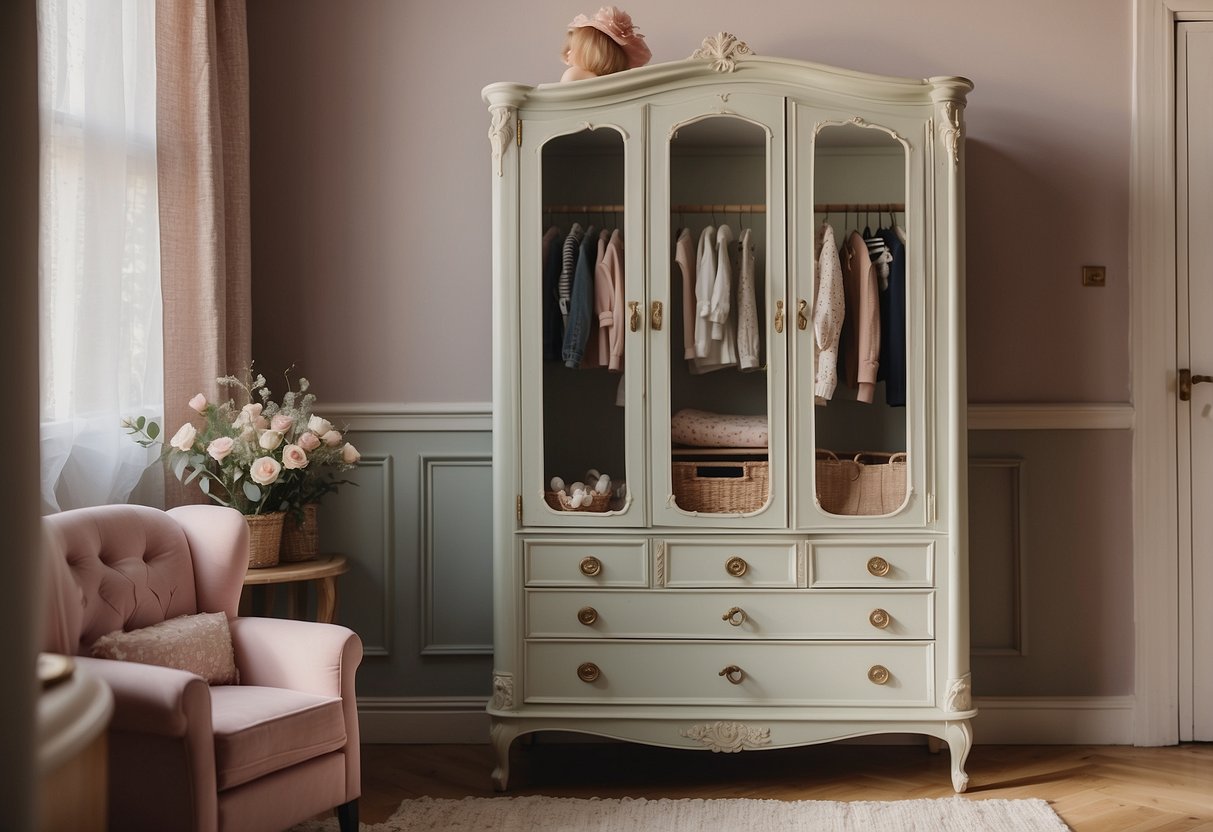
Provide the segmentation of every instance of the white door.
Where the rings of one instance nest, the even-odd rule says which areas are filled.
[[[1177,283],[1177,359],[1181,372],[1178,414],[1180,519],[1180,740],[1213,741],[1213,377],[1213,314],[1213,22],[1180,23],[1176,39]],[[1190,395],[1185,389],[1183,370],[1190,372]]]

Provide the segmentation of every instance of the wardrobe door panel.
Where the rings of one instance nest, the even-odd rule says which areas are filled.
[[[593,121],[527,119],[523,125],[519,174],[533,185],[520,189],[520,282],[521,326],[522,523],[527,526],[644,525],[645,519],[643,445],[645,344],[637,319],[643,300],[642,120],[637,109],[596,112]]]
[[[923,146],[930,114],[866,113],[862,115],[798,106],[794,108],[797,152],[793,186],[797,195],[794,320],[798,493],[798,523],[801,527],[920,526],[927,522],[928,470],[933,452],[925,443],[932,399],[927,355],[932,338],[924,312],[933,283],[922,256],[927,247]]]
[[[784,98],[750,92],[723,93],[653,105],[651,120],[651,258],[650,309],[662,312],[650,320],[652,509],[655,524],[674,526],[783,528],[788,520],[785,313]]]

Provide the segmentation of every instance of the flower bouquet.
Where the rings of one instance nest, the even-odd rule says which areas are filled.
[[[272,400],[272,394],[261,374],[254,375],[250,366],[243,380],[234,376],[220,377],[218,384],[241,392],[242,405],[231,399],[216,405],[199,393],[188,403],[204,420],[200,429],[191,419],[165,443],[158,424],[142,417],[122,423],[140,445],[164,444],[164,460],[178,480],[186,484],[197,482],[202,492],[217,503],[234,508],[248,517],[255,538],[262,526],[275,526],[282,535],[283,520],[289,512],[296,526],[301,526],[310,506],[348,481],[335,479],[334,473],[354,467],[361,455],[330,422],[312,413],[315,398],[305,377],[298,380],[299,391],[291,390],[289,375],[281,404]],[[274,539],[272,557],[267,553],[259,563],[254,554],[250,566],[270,566],[278,561],[278,541]]]

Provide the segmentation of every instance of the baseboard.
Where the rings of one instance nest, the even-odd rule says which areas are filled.
[[[975,697],[974,706],[980,711],[973,723],[974,739],[976,744],[1058,745],[1133,745],[1133,711],[1134,701],[1132,696],[1105,696],[1101,697]]]
[[[1131,745],[1133,741],[1133,698],[1129,696],[1107,697],[977,697],[974,702],[979,713],[973,724],[976,744],[1107,745]],[[485,709],[488,699],[480,697],[446,697],[424,698],[388,697],[360,697],[359,702],[361,741],[367,744],[473,744],[489,742],[489,722]]]

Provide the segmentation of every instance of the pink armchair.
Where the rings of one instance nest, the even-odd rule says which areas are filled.
[[[188,832],[277,832],[335,807],[342,832],[358,829],[357,799],[360,795],[360,751],[354,675],[363,655],[360,638],[348,628],[311,622],[238,617],[238,604],[248,559],[247,523],[236,511],[208,504],[164,511],[138,506],[107,506],[69,511],[44,518],[48,541],[47,615],[44,650],[72,655],[112,688],[116,706],[109,730],[109,825],[110,829]],[[95,640],[108,632],[144,627],[179,615],[221,611],[228,616],[239,679],[236,685],[210,686],[199,675],[171,668],[87,657]]]

